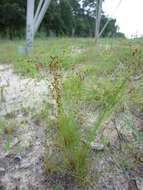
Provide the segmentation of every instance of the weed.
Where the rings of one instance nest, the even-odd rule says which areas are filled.
[[[8,138],[6,142],[6,151],[9,152],[10,150],[10,145],[11,141],[10,140],[10,136],[8,136]]]
[[[25,125],[28,121],[29,120],[25,117],[23,117],[20,121],[21,126],[22,125]]]
[[[33,143],[32,138],[31,137],[29,140],[28,138],[28,143],[30,147]]]
[[[3,118],[0,118],[0,127],[3,131],[4,134],[6,134],[10,135],[14,132],[16,127],[16,123],[14,119],[11,119],[7,120]]]
[[[62,113],[59,118],[59,128],[58,133],[59,131],[59,136],[61,139],[61,144],[63,148],[63,153],[64,163],[65,167],[72,171],[74,176],[75,175],[78,178],[83,179],[81,178],[85,177],[86,172],[84,171],[87,169],[86,156],[87,158],[88,147],[86,144],[82,143],[82,138],[80,130],[73,116],[72,117],[72,113],[64,114]]]
[[[62,94],[60,85],[59,84],[59,80],[58,69],[57,64],[58,66],[58,59],[57,57],[53,58],[52,56],[52,61],[50,67],[54,78],[53,87],[55,93],[57,117],[57,132],[59,140],[60,146],[63,150],[62,152],[63,158],[63,164],[61,167],[68,169],[70,171],[72,171],[73,175],[74,175],[79,178],[82,179],[85,175],[86,158],[88,150],[87,145],[83,144],[81,140],[81,135],[80,130],[72,112],[67,112],[66,114],[63,108],[61,94]],[[48,163],[48,161],[46,158],[46,163]]]
[[[52,82],[53,88],[55,91],[56,106],[57,108],[57,116],[59,119],[59,114],[63,111],[62,104],[61,96],[61,92],[60,88],[61,88],[59,84],[59,76],[58,71],[59,61],[59,57],[57,56],[55,57],[51,57],[50,69],[52,73],[53,77],[53,84]],[[54,95],[54,92],[53,93]]]
[[[129,78],[124,78],[118,81],[118,82],[114,88],[107,91],[106,87],[104,90],[105,95],[103,95],[105,103],[104,109],[100,114],[95,124],[91,128],[86,136],[87,140],[87,143],[83,143],[82,139],[83,135],[81,127],[75,117],[73,108],[67,109],[63,107],[63,101],[65,96],[67,104],[71,96],[73,100],[76,98],[78,102],[79,96],[82,96],[83,89],[82,84],[85,79],[83,75],[77,73],[63,83],[63,87],[62,89],[59,81],[58,66],[58,61],[59,63],[58,57],[52,57],[50,66],[54,80],[53,85],[53,93],[55,93],[56,104],[57,120],[57,135],[59,146],[62,150],[61,152],[62,156],[62,161],[60,169],[65,169],[71,172],[71,174],[75,176],[78,180],[83,181],[88,173],[87,171],[89,167],[87,159],[89,154],[90,144],[95,138],[96,132],[107,117],[109,117],[113,109],[121,100],[124,94],[126,83]],[[46,159],[47,166],[49,164],[48,159]]]
[[[61,190],[60,185],[61,184],[57,184],[56,186],[56,190]]]
[[[8,112],[5,116],[5,120],[6,118],[7,120],[10,119],[14,119],[15,117],[15,113],[13,112],[9,113]]]
[[[36,114],[35,116],[34,114],[34,123],[37,125],[39,125],[41,120],[41,115],[40,114]]]
[[[64,80],[63,85],[63,94],[66,99],[72,98],[73,99],[77,98],[79,99],[82,95],[82,84],[84,79],[84,75],[80,73],[76,73],[74,74],[70,77],[68,79]]]

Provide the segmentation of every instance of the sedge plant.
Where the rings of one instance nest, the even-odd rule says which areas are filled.
[[[125,88],[128,77],[126,77],[120,81],[120,82],[116,87],[114,90],[114,96],[112,96],[112,100],[107,101],[104,110],[100,114],[98,118],[86,135],[87,137],[85,142],[82,141],[83,136],[82,132],[81,127],[74,114],[74,110],[70,109],[68,110],[64,108],[62,93],[63,95],[62,89],[66,88],[66,84],[69,88],[70,82],[65,84],[64,88],[62,88],[62,86],[60,82],[60,78],[58,73],[58,69],[59,61],[58,57],[51,57],[51,62],[50,66],[51,72],[53,76],[53,92],[55,96],[56,104],[56,113],[57,123],[56,130],[59,146],[60,147],[62,151],[59,152],[59,154],[62,154],[62,162],[60,163],[60,167],[58,166],[59,169],[63,169],[66,171],[71,172],[71,174],[75,176],[78,180],[83,181],[87,175],[88,171],[88,162],[90,146],[91,142],[94,140],[97,131],[103,122],[111,113],[114,107],[119,103],[122,98],[123,97]],[[82,82],[83,82],[84,78],[83,76],[82,80],[80,75],[74,75],[74,79],[71,79],[73,86],[75,81],[74,90],[70,90],[67,92],[73,95],[75,95],[79,95],[78,91],[80,91]],[[74,91],[78,92],[74,94]],[[78,77],[79,76],[79,81],[77,77]]]

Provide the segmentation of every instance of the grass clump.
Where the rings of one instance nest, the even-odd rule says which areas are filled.
[[[63,107],[62,98],[61,93],[62,95],[62,89],[59,83],[58,66],[58,58],[56,57],[52,57],[51,66],[50,64],[51,71],[53,75],[53,86],[55,95],[56,103],[56,116],[57,120],[56,131],[56,141],[61,150],[60,152],[62,159],[62,160],[59,167],[58,165],[59,170],[64,169],[64,170],[69,172],[70,171],[72,175],[76,175],[75,176],[80,179],[83,179],[86,173],[86,171],[85,173],[87,162],[86,164],[86,159],[88,150],[88,146],[82,142],[81,137],[82,139],[82,134],[80,130],[79,125],[75,118],[73,113],[68,111],[68,112],[65,111]],[[47,167],[48,169],[50,164],[48,160],[48,156],[45,158]],[[57,164],[58,163],[55,163],[56,168]],[[51,166],[53,170],[54,166]]]
[[[76,177],[80,179],[81,178],[85,177],[86,173],[87,165],[86,161],[88,149],[88,147],[86,144],[82,143],[82,138],[80,130],[78,125],[73,117],[71,113],[66,114],[62,113],[59,118],[59,127],[58,131],[60,139],[60,143],[62,146],[63,150],[63,154],[64,162],[63,162],[65,169],[66,167],[69,171],[71,170]]]
[[[75,74],[71,74],[73,75],[63,81],[63,87],[62,85],[63,91],[63,95],[64,97],[69,99],[70,98],[74,98],[78,99],[77,98],[79,99],[82,95],[82,86],[84,79],[84,74],[80,73],[73,73]]]
[[[51,67],[51,72],[53,76],[53,92],[55,96],[56,102],[56,116],[57,120],[56,129],[56,146],[58,146],[61,151],[56,151],[59,153],[59,157],[61,157],[59,164],[56,161],[55,166],[56,170],[64,171],[69,172],[79,180],[84,182],[87,176],[90,163],[89,159],[90,155],[90,143],[94,140],[97,131],[101,126],[105,119],[109,117],[114,107],[120,102],[123,97],[125,90],[126,83],[128,79],[128,77],[123,78],[115,85],[113,89],[107,90],[105,87],[103,98],[104,96],[103,102],[105,102],[104,109],[100,112],[99,116],[96,121],[91,127],[88,131],[88,133],[84,134],[84,130],[82,130],[82,127],[77,119],[74,111],[74,107],[79,100],[83,102],[82,94],[84,94],[83,81],[85,80],[85,76],[77,74],[73,74],[70,78],[64,81],[63,85],[61,85],[62,82],[59,77],[58,70],[58,61],[59,61],[57,57],[52,57],[51,64],[50,69]],[[45,158],[47,167],[49,170],[50,163],[47,156]],[[68,104],[69,109],[66,108]],[[71,101],[73,103],[68,103]]]
[[[34,78],[40,75],[42,70],[44,72],[48,67],[49,69],[50,59],[51,55],[56,56],[58,55],[60,58],[60,68],[63,70],[68,70],[71,66],[71,65],[75,63],[79,53],[78,52],[79,49],[84,49],[88,45],[87,42],[89,40],[85,41],[84,39],[78,39],[58,38],[48,38],[44,39],[37,39],[35,40],[34,53],[32,57],[22,56],[20,56],[17,52],[17,48],[20,44],[24,44],[26,42],[22,41],[11,41],[5,40],[1,41],[0,50],[1,54],[0,55],[0,63],[5,64],[11,64],[14,66],[15,70],[22,74],[22,75]],[[7,55],[7,51],[8,53],[9,51],[8,56]],[[83,44],[81,45],[78,44]]]
[[[13,134],[16,128],[16,123],[14,119],[11,119],[7,120],[3,118],[0,118],[0,129],[2,129],[3,133],[6,134],[10,135]]]

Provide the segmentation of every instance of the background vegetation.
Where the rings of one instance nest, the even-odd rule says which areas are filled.
[[[82,3],[78,0],[52,0],[44,19],[40,29],[40,36],[66,36],[89,37],[94,37],[95,25],[96,5],[94,0],[83,0]],[[11,39],[16,38],[22,38],[25,36],[26,10],[26,0],[0,0],[0,36],[7,37]],[[104,37],[124,37],[124,34],[118,32],[119,27],[116,24],[116,20],[112,19],[102,35]],[[106,22],[108,18],[103,14],[101,22],[101,29]],[[38,3],[38,0],[35,1]]]

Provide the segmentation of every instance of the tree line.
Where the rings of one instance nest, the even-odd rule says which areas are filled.
[[[93,37],[95,34],[95,29],[96,5],[96,1],[94,0],[52,0],[44,18],[44,19],[39,31],[39,34],[47,36],[53,36],[86,37]],[[17,37],[22,39],[25,35],[26,11],[26,6],[27,0],[0,0],[0,36],[5,37],[12,39]],[[120,33],[115,19],[110,19],[110,21],[103,33],[101,37],[124,37],[124,34]],[[102,14],[100,28],[103,28],[108,19],[102,11]],[[35,0],[37,5],[38,5],[39,0]]]

